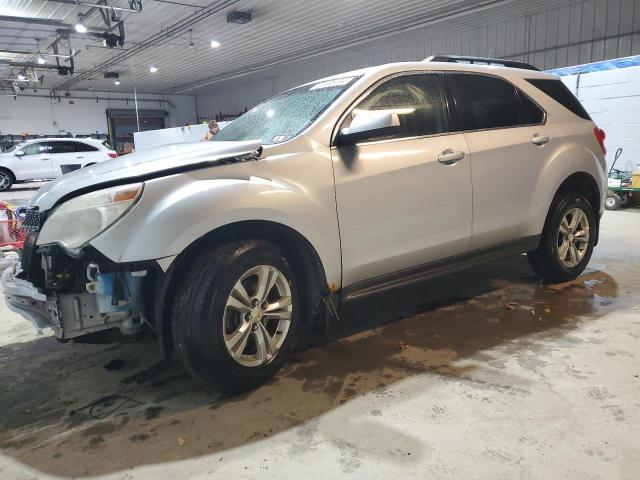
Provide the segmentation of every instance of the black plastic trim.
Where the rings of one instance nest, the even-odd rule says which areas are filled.
[[[463,270],[486,263],[517,255],[537,248],[540,241],[541,235],[534,235],[475,250],[466,254],[461,254],[425,264],[420,265],[359,282],[343,288],[341,300],[346,302],[370,295],[383,292],[433,278]]]

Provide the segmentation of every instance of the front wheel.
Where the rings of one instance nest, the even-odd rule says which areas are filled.
[[[5,191],[9,190],[12,186],[14,182],[14,179],[12,173],[4,169],[0,169],[0,191]]]
[[[197,258],[180,282],[172,309],[172,331],[176,355],[185,369],[197,379],[234,390],[243,390],[257,386],[272,377],[283,364],[293,348],[298,328],[299,297],[297,280],[285,255],[273,244],[258,239],[231,243],[210,250]]]
[[[538,249],[528,252],[528,259],[535,272],[549,281],[560,282],[572,280],[583,272],[591,257],[595,241],[595,235],[597,226],[594,213],[591,204],[580,194],[570,192],[556,197],[552,203]]]

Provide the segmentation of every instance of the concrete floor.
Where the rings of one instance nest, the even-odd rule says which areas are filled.
[[[36,336],[30,325],[0,306],[0,479],[20,479],[85,476],[116,479],[213,478],[423,478],[510,479],[516,478],[637,479],[640,465],[640,209],[605,214],[599,246],[587,272],[574,282],[555,286],[544,285],[529,270],[524,256],[412,287],[345,308],[341,313],[342,328],[328,343],[299,351],[274,381],[248,394],[230,397],[196,383],[177,368],[164,368],[155,341],[106,345],[60,344],[49,335]],[[118,395],[93,407],[87,406],[107,395]]]

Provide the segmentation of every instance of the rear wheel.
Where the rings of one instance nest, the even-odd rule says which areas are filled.
[[[595,241],[596,220],[590,203],[580,194],[570,192],[556,197],[553,202],[545,225],[540,244],[537,250],[528,253],[528,259],[534,271],[546,279],[555,282],[561,282],[574,279],[583,272],[591,257]]]
[[[15,181],[13,174],[9,171],[5,169],[0,169],[0,191],[6,191],[10,189]]]
[[[297,281],[287,259],[275,245],[259,240],[231,243],[212,249],[197,260],[181,280],[172,309],[172,330],[176,355],[187,371],[200,380],[236,390],[252,388],[271,378],[283,364],[293,348],[298,329],[299,294]]]

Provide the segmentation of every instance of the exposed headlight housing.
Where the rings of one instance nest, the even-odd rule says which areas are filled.
[[[137,202],[143,192],[143,183],[135,183],[91,192],[74,198],[57,207],[47,219],[37,239],[37,245],[57,243],[72,252],[77,252],[92,239],[115,223],[120,218]]]

